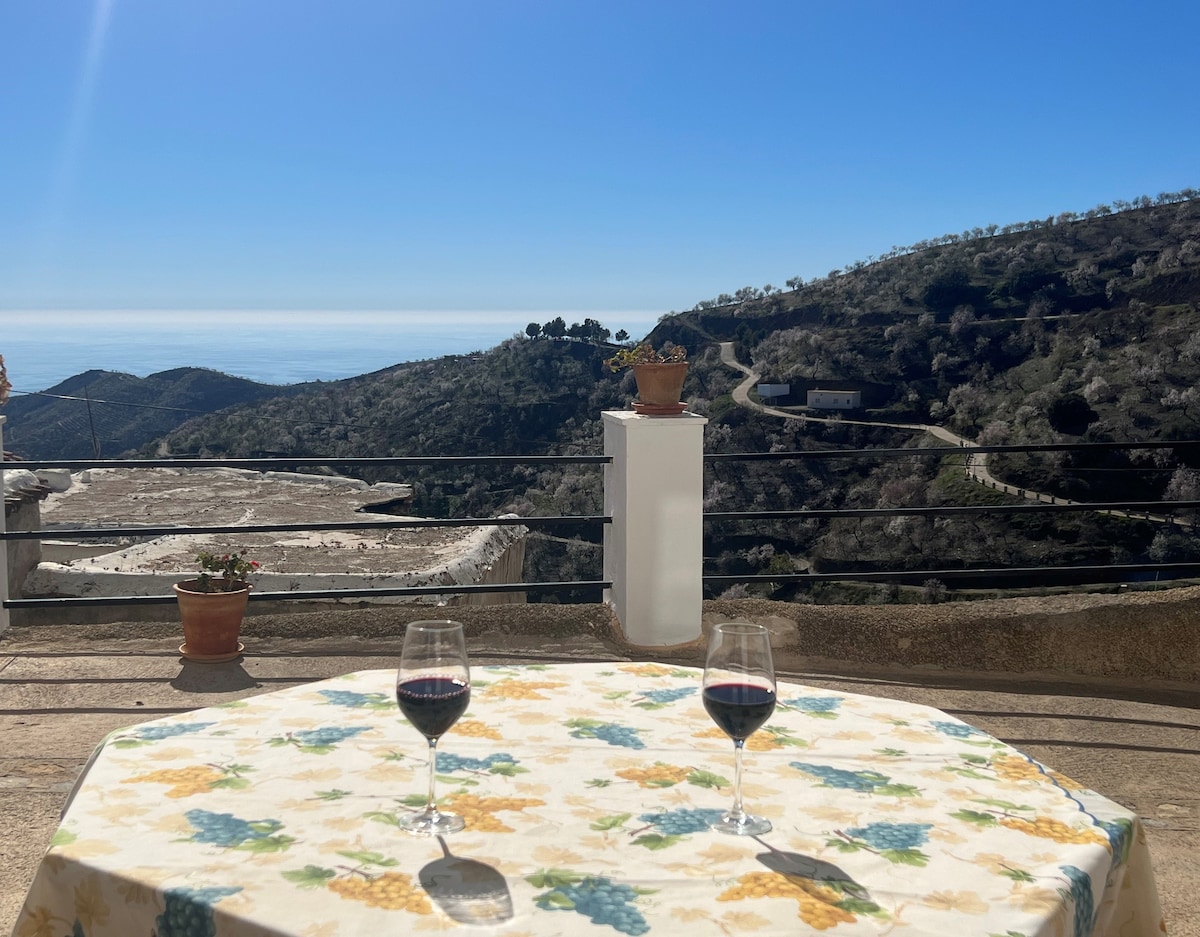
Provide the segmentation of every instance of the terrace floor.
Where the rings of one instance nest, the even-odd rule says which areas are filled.
[[[154,718],[358,670],[396,666],[405,620],[446,615],[466,622],[471,659],[477,663],[652,659],[702,665],[698,648],[649,655],[613,640],[604,606],[544,606],[380,609],[250,617],[244,631],[245,657],[227,664],[195,664],[180,660],[178,625],[156,623],[14,627],[0,639],[0,807],[4,832],[0,843],[0,935],[10,932],[28,884],[55,827],[64,799],[94,746],[111,730]],[[971,723],[1140,814],[1145,824],[1169,931],[1175,937],[1200,937],[1200,686],[1159,682],[1038,682],[992,674],[856,671],[850,664],[838,674],[808,672],[803,658],[783,652],[775,660],[780,679],[934,706]]]

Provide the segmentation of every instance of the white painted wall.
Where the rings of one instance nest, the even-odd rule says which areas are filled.
[[[631,411],[603,411],[605,453],[614,459],[604,470],[605,512],[613,517],[604,534],[604,578],[614,583],[605,595],[628,642],[647,647],[662,647],[693,642],[701,636],[702,591],[703,431],[708,419],[688,412],[670,416],[639,415]]]

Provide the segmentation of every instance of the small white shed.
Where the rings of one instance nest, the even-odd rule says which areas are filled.
[[[855,409],[861,407],[861,391],[855,390],[834,390],[815,389],[807,391],[807,406],[818,409]]]

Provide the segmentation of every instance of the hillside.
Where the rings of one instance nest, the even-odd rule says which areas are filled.
[[[27,458],[56,459],[114,458],[141,447],[198,415],[283,394],[302,393],[303,385],[284,388],[258,383],[202,368],[178,368],[142,377],[96,369],[71,377],[42,393],[11,397],[6,409],[5,447]]]
[[[1200,440],[1200,201],[1187,192],[1129,206],[944,236],[782,291],[746,288],[662,319],[650,338],[686,344],[692,364],[684,393],[692,409],[711,418],[705,442],[710,452],[755,452],[934,445],[920,433],[841,420],[827,423],[767,417],[735,405],[729,393],[741,376],[720,362],[716,341],[735,340],[740,358],[773,382],[789,382],[800,402],[807,387],[859,388],[871,421],[942,424],[980,443]],[[160,440],[143,440],[143,454],[315,457],[599,453],[601,446],[600,410],[625,407],[634,394],[631,375],[611,375],[600,362],[612,349],[584,331],[537,329],[481,355],[418,362],[349,380],[297,388],[186,422]],[[1200,558],[1192,535],[1099,515],[1036,515],[1016,517],[845,519],[823,522],[709,525],[705,571],[740,575],[857,569],[1107,564]],[[883,461],[717,462],[708,467],[708,510],[932,506],[1005,500],[964,480],[960,453]],[[430,516],[599,513],[600,471],[586,466],[475,466],[380,472],[378,478],[414,483],[416,512]],[[1200,457],[1192,446],[1170,450],[996,458],[991,470],[1012,483],[1079,499],[1194,498],[1200,490]],[[598,529],[580,537],[541,536],[530,548],[530,579],[599,578]],[[845,591],[780,584],[754,589],[779,598],[896,601],[909,596],[894,586]]]

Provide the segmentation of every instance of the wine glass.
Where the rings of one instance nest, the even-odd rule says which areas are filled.
[[[427,738],[429,749],[429,787],[426,807],[418,813],[400,818],[399,827],[415,834],[432,836],[462,830],[466,823],[460,816],[439,811],[435,801],[436,749],[438,740],[464,714],[470,699],[470,677],[462,623],[453,621],[414,621],[407,625],[396,683],[396,692],[399,708],[408,721]]]
[[[741,622],[728,622],[715,625],[710,632],[703,681],[702,699],[706,711],[722,730],[733,739],[735,747],[734,803],[731,809],[710,826],[716,831],[736,835],[759,835],[770,831],[773,825],[765,818],[748,814],[743,808],[741,791],[743,744],[770,716],[775,708],[776,692],[769,631],[764,626]]]

